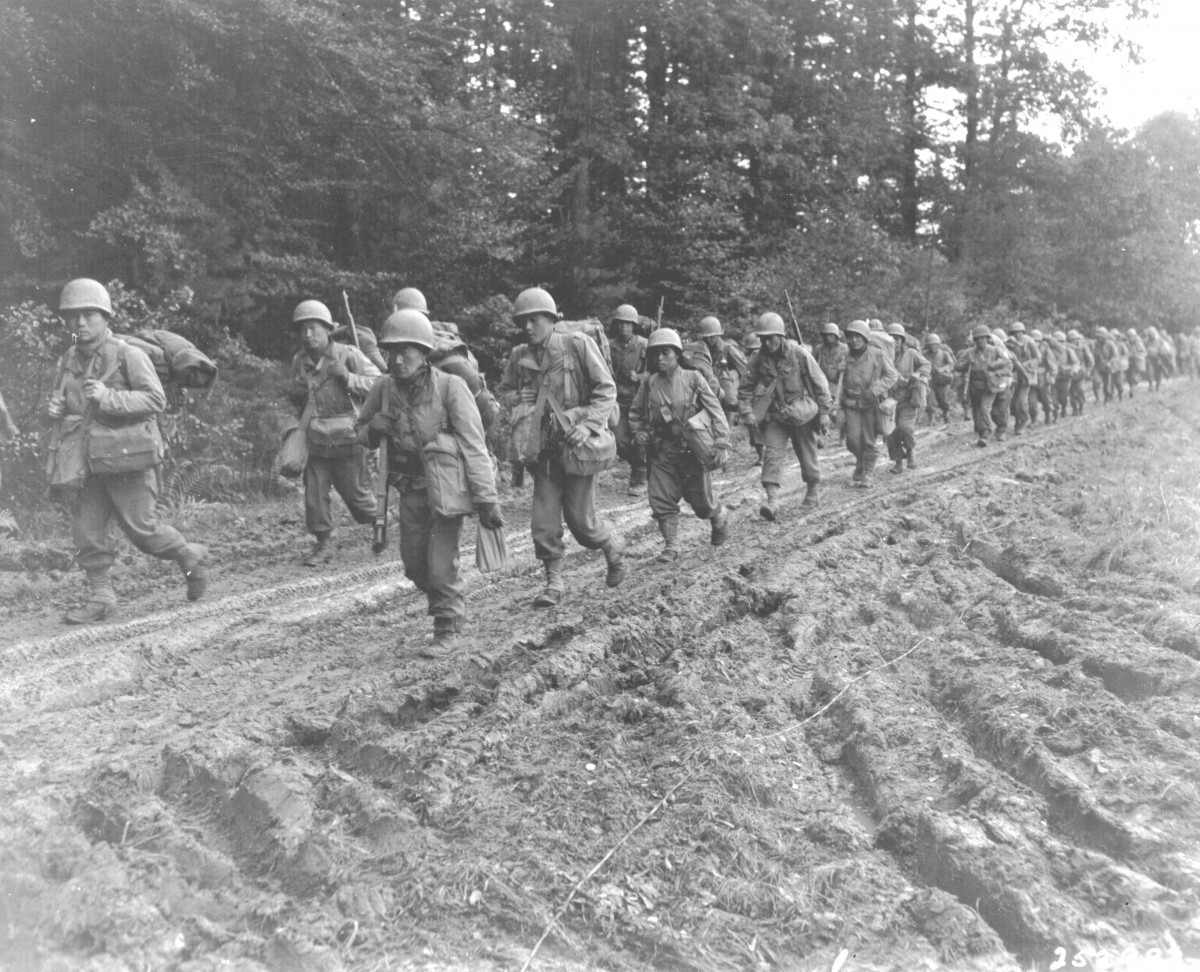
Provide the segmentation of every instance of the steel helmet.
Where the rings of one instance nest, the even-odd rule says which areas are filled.
[[[779,314],[772,312],[766,312],[759,317],[754,332],[760,337],[775,335],[782,337],[787,335],[783,320]]]
[[[750,332],[743,337],[742,342],[742,347],[746,350],[758,350],[761,346],[761,340],[755,332]]]
[[[614,322],[627,322],[635,325],[639,323],[640,319],[637,311],[631,304],[622,304],[616,308],[611,319]]]
[[[1106,328],[1102,326],[1100,326],[1095,329],[1095,333],[1097,337],[1106,338],[1110,335],[1109,334]]]
[[[1066,335],[1064,331],[1060,330],[1055,330],[1053,333],[1053,338],[1060,342],[1066,342]]]
[[[904,326],[901,323],[895,322],[886,325],[885,330],[886,333],[895,337],[904,337],[906,333]]]
[[[428,315],[428,306],[425,297],[421,291],[413,287],[406,287],[396,292],[392,300],[394,310],[412,309]]]
[[[65,283],[60,294],[59,313],[71,310],[98,310],[110,317],[114,315],[110,297],[105,286],[92,278],[78,278]]]
[[[1030,337],[1036,340],[1040,341],[1044,339],[1043,333],[1039,329],[1035,328],[1029,332]]]
[[[1007,329],[1009,334],[1014,334],[1025,333],[1026,329],[1023,323],[1019,321],[1015,321],[1010,324]]]
[[[523,317],[538,313],[549,314],[557,320],[559,316],[555,302],[551,295],[545,289],[534,287],[522,291],[516,298],[512,315],[514,320],[519,320]]]
[[[1131,327],[1127,329],[1127,336],[1132,337],[1137,336],[1136,328]]]
[[[295,324],[310,320],[316,320],[327,326],[331,331],[335,326],[329,309],[325,304],[317,300],[304,300],[297,305],[293,313],[292,323]]]
[[[657,348],[670,347],[682,354],[683,348],[680,336],[676,330],[666,327],[660,327],[651,333],[647,342],[647,352]]]
[[[385,321],[381,329],[378,341],[379,346],[389,350],[401,344],[414,344],[430,351],[434,349],[434,329],[425,314],[414,308],[404,308],[393,312]]]
[[[876,331],[883,331],[884,329],[882,321],[877,318],[872,318],[867,321],[869,330]]]
[[[861,319],[857,319],[852,321],[846,326],[845,331],[846,335],[854,334],[860,336],[869,341],[871,332],[867,322]]]
[[[986,338],[991,337],[992,333],[983,323],[973,328],[971,335],[973,340],[981,337]]]
[[[1073,328],[1067,331],[1067,336],[1068,340],[1073,341],[1082,341],[1083,338],[1081,332]]]
[[[719,336],[723,335],[723,328],[719,320],[714,316],[706,316],[699,321],[698,336],[702,338],[713,336]]]
[[[925,335],[923,342],[924,346],[931,346],[941,343],[940,338],[935,332],[930,332]]]
[[[829,322],[821,325],[820,332],[823,335],[831,335],[840,336],[841,332],[837,324],[833,322]]]

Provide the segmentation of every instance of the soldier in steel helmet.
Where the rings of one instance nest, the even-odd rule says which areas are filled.
[[[750,423],[747,427],[750,444],[756,454],[754,464],[761,466],[763,460],[764,448],[762,431],[756,423]],[[750,359],[761,347],[761,339],[752,327],[742,338],[741,347],[748,364]],[[739,382],[739,400],[740,396],[741,381]],[[739,404],[739,422],[741,419]]]
[[[535,552],[545,569],[545,588],[534,600],[534,607],[552,607],[562,600],[563,519],[575,540],[587,549],[603,550],[606,560],[606,585],[618,587],[627,575],[624,540],[596,515],[594,474],[569,474],[564,467],[564,449],[581,446],[608,426],[616,405],[616,384],[599,348],[589,336],[579,333],[562,334],[554,327],[560,318],[553,297],[541,287],[522,290],[514,303],[513,320],[525,328],[529,341],[512,349],[497,395],[513,409],[522,408],[522,421],[529,432],[521,438],[522,459],[535,477],[530,524]]]
[[[636,334],[635,329],[640,320],[637,310],[631,304],[622,304],[616,308],[611,319],[613,337],[610,343],[613,376],[617,389],[617,399],[620,415],[615,432],[619,457],[630,464],[629,495],[643,495],[646,491],[647,462],[644,448],[635,442],[629,426],[629,407],[646,371],[646,338]]]
[[[975,326],[971,333],[973,345],[964,364],[958,367],[966,373],[975,431],[978,437],[976,446],[987,447],[989,438],[994,434],[996,441],[1002,441],[1003,431],[996,428],[994,406],[998,396],[1006,396],[1011,386],[1014,367],[1011,357],[985,324]]]
[[[805,514],[818,507],[820,475],[816,436],[828,434],[832,404],[828,382],[814,358],[798,343],[788,339],[782,316],[773,312],[765,312],[759,318],[755,329],[762,346],[749,360],[745,377],[739,389],[739,410],[745,424],[758,426],[763,435],[764,453],[761,477],[765,497],[759,509],[760,516],[771,521],[776,520],[785,453],[789,443],[800,462],[802,479],[807,488],[799,511]]]
[[[845,329],[848,350],[839,403],[844,416],[847,448],[856,457],[856,466],[852,478],[854,484],[864,488],[871,487],[876,458],[876,442],[879,432],[879,405],[899,377],[892,357],[871,342],[872,331],[866,321],[855,319]]]
[[[931,364],[930,385],[933,393],[926,407],[927,422],[932,423],[935,406],[941,414],[943,426],[949,424],[950,403],[949,392],[954,380],[955,357],[951,349],[941,341],[940,336],[933,332],[927,332],[923,340],[923,352]]]
[[[832,395],[836,395],[842,379],[847,353],[847,346],[843,340],[840,328],[833,322],[828,322],[820,326],[820,340],[812,355],[825,376]],[[831,414],[831,427],[836,427],[844,438],[844,425],[837,402],[833,400],[833,408]]]
[[[747,359],[736,342],[726,339],[723,325],[717,317],[709,315],[701,319],[698,326],[697,335],[708,348],[712,363],[712,368],[718,385],[717,394],[728,424],[736,424],[740,383],[747,370]]]
[[[465,586],[458,567],[464,516],[476,512],[481,526],[492,530],[504,526],[481,416],[470,388],[462,378],[431,366],[429,358],[434,349],[434,330],[426,316],[412,307],[392,312],[381,329],[379,346],[388,356],[388,375],[374,382],[356,422],[372,449],[388,438],[388,481],[399,493],[400,552],[406,576],[425,594],[433,621],[433,639],[421,650],[426,656],[441,657],[452,651],[465,616]],[[428,474],[431,462],[430,449],[449,455],[449,449],[439,449],[441,437],[452,437],[460,474],[442,479],[457,485],[457,491],[430,493]]]
[[[95,280],[82,278],[69,281],[60,292],[59,313],[72,335],[73,345],[60,360],[59,378],[49,403],[49,415],[59,423],[52,447],[50,481],[57,494],[71,502],[73,536],[79,566],[86,572],[89,600],[64,616],[67,623],[82,624],[101,620],[115,613],[117,601],[110,574],[117,554],[109,528],[114,520],[137,549],[159,558],[175,561],[184,573],[188,600],[198,600],[207,588],[206,548],[188,543],[177,530],[157,517],[158,469],[163,453],[157,418],[167,400],[155,368],[144,352],[115,337],[109,327],[114,312],[107,289]]]
[[[1085,386],[1093,372],[1095,363],[1092,349],[1079,330],[1073,328],[1067,331],[1067,340],[1077,357],[1078,365],[1071,379],[1069,389],[1069,401],[1073,415],[1079,416],[1083,414],[1086,401]]]
[[[893,364],[899,376],[889,392],[896,401],[895,428],[886,440],[889,456],[894,464],[891,471],[897,474],[903,472],[906,464],[908,469],[915,469],[915,427],[918,414],[924,408],[932,364],[910,342],[903,324],[894,321],[884,328],[896,341]]]
[[[316,538],[313,546],[302,561],[307,566],[317,566],[330,560],[333,525],[330,498],[331,486],[341,497],[356,523],[373,524],[377,501],[366,481],[364,448],[355,429],[357,407],[381,373],[357,348],[332,341],[335,325],[328,307],[318,300],[304,300],[295,307],[291,323],[301,347],[292,361],[289,400],[296,411],[306,437],[308,456],[304,474],[306,530]]]
[[[729,446],[729,429],[723,408],[705,378],[698,371],[682,367],[683,347],[678,332],[666,327],[653,331],[648,342],[647,359],[650,372],[640,386],[630,409],[631,430],[646,449],[649,463],[649,503],[665,544],[656,560],[673,563],[678,557],[679,500],[686,500],[700,519],[710,520],[712,545],[726,542],[728,513],[714,493],[711,472],[689,448],[682,426],[703,410],[714,433],[714,450],[724,452]]]

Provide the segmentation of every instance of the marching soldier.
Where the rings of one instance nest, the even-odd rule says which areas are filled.
[[[728,513],[714,494],[711,473],[688,448],[683,432],[684,424],[702,410],[707,412],[714,432],[714,449],[724,451],[728,446],[729,428],[722,407],[706,381],[697,371],[680,367],[683,349],[678,333],[671,328],[659,328],[651,334],[648,344],[649,375],[641,384],[631,406],[630,426],[639,443],[646,448],[649,465],[649,499],[652,512],[664,541],[664,547],[656,559],[667,564],[678,559],[679,501],[685,499],[698,517],[711,521],[711,544],[720,546],[727,538]]]
[[[870,487],[876,460],[875,442],[878,435],[878,405],[895,383],[898,377],[892,358],[879,348],[870,345],[871,329],[863,320],[853,320],[845,329],[848,351],[843,377],[839,404],[844,416],[847,447],[857,460],[852,482],[864,488]]]
[[[640,317],[633,305],[623,304],[616,309],[611,320],[614,333],[610,346],[613,374],[617,389],[617,403],[620,409],[620,417],[615,432],[619,458],[629,463],[631,471],[628,486],[629,495],[643,495],[646,491],[647,469],[645,449],[635,442],[629,426],[629,407],[646,371],[646,357],[647,339],[633,333]]]
[[[1031,425],[1036,421],[1034,402],[1035,398],[1043,413],[1043,423],[1049,425],[1057,420],[1056,400],[1054,393],[1059,365],[1059,357],[1048,337],[1037,329],[1033,329],[1029,334],[1038,344],[1039,349],[1037,391],[1030,399]]]
[[[820,329],[820,341],[814,351],[813,356],[825,377],[831,392],[831,396],[835,396],[840,385],[847,355],[847,347],[843,341],[839,327],[836,323],[829,322],[822,325]],[[831,417],[831,424],[839,429],[844,437],[844,425],[835,400]]]
[[[1103,383],[1104,403],[1112,401],[1115,392],[1119,398],[1123,398],[1123,387],[1119,364],[1119,351],[1108,330],[1103,327],[1096,327],[1096,352],[1097,366]]]
[[[899,323],[890,323],[885,330],[895,338],[896,346],[893,363],[898,376],[889,393],[896,401],[895,428],[886,438],[889,457],[894,462],[892,473],[904,472],[906,461],[908,469],[915,469],[915,427],[917,415],[924,406],[932,365],[917,349],[908,343],[904,326]]]
[[[318,300],[304,300],[294,309],[292,325],[302,346],[293,359],[289,399],[297,412],[309,451],[304,473],[306,529],[315,537],[315,544],[302,561],[305,566],[317,566],[330,560],[330,540],[333,528],[330,494],[331,486],[340,495],[356,523],[372,524],[376,510],[376,498],[365,481],[365,453],[355,427],[358,404],[369,391],[381,372],[355,347],[334,342],[331,337],[335,327],[328,307]]]
[[[388,438],[388,478],[399,494],[400,552],[406,575],[426,596],[434,627],[432,641],[421,652],[429,657],[443,657],[451,652],[465,617],[465,586],[460,576],[459,556],[464,517],[477,511],[481,527],[495,529],[503,526],[482,420],[470,389],[462,378],[430,366],[429,357],[434,348],[433,328],[426,316],[410,308],[393,312],[382,326],[379,345],[389,356],[388,374],[375,382],[358,417],[357,426],[369,446],[377,449],[383,436]],[[453,436],[465,479],[449,477],[460,489],[452,495],[430,494],[430,448],[443,435]]]
[[[1032,410],[1032,399],[1036,392],[1040,370],[1039,363],[1042,356],[1039,346],[1027,333],[1023,322],[1016,321],[1008,326],[1007,346],[1013,357],[1015,383],[1010,407],[1014,422],[1013,435],[1022,435],[1025,427],[1029,424]]]
[[[536,557],[544,563],[546,586],[534,601],[534,607],[551,607],[562,601],[563,518],[577,542],[589,549],[602,549],[607,560],[606,585],[616,587],[625,579],[624,540],[596,515],[594,474],[569,474],[564,467],[564,448],[584,445],[590,437],[606,429],[616,403],[616,385],[597,345],[584,334],[559,334],[554,327],[559,317],[552,295],[539,287],[521,291],[514,304],[513,319],[525,327],[530,342],[513,348],[497,394],[510,407],[522,403],[530,408],[530,434],[525,440],[522,457],[534,476],[531,528]],[[570,431],[564,430],[560,413],[570,424]]]
[[[800,509],[802,515],[818,507],[820,475],[815,435],[828,433],[832,403],[826,377],[811,355],[796,342],[787,339],[783,320],[777,313],[766,312],[758,319],[756,331],[762,345],[748,363],[745,379],[739,390],[739,409],[744,422],[758,425],[763,435],[764,453],[761,480],[766,496],[759,509],[760,516],[771,521],[776,520],[785,451],[789,442],[800,463],[806,490]]]
[[[1127,376],[1131,398],[1139,378],[1147,376],[1146,367],[1147,350],[1142,338],[1133,327],[1129,327],[1125,333],[1130,350],[1130,361]]]
[[[923,351],[931,366],[930,385],[933,392],[932,399],[926,406],[927,422],[932,423],[935,404],[941,413],[943,425],[948,425],[950,409],[949,391],[954,380],[955,358],[950,348],[944,344],[936,333],[928,332],[923,340]]]
[[[727,418],[727,424],[733,424],[738,412],[738,394],[741,380],[747,370],[747,359],[735,342],[725,340],[722,323],[715,316],[706,316],[699,322],[698,335],[708,348],[712,362],[712,368],[718,384],[718,398]]]
[[[756,456],[754,464],[761,466],[763,460],[764,448],[762,433],[759,427],[754,422],[746,426],[748,433],[750,445],[754,449]],[[761,338],[751,329],[742,339],[741,346],[748,363],[751,356],[761,348]],[[739,382],[739,401],[740,395],[741,382]],[[739,410],[739,421],[741,416]]]
[[[116,553],[110,528],[114,519],[136,548],[158,558],[176,561],[184,574],[188,601],[199,600],[207,588],[206,548],[186,542],[181,533],[157,518],[158,468],[163,456],[156,416],[165,408],[166,396],[154,366],[144,352],[113,336],[109,326],[114,311],[106,288],[95,280],[83,278],[70,281],[61,290],[59,312],[75,343],[61,358],[57,386],[49,401],[49,416],[59,422],[54,444],[50,477],[52,486],[73,497],[72,532],[79,566],[86,572],[88,602],[64,615],[67,623],[82,624],[100,621],[116,612],[117,601],[110,576]]]
[[[972,332],[973,345],[965,367],[968,377],[968,384],[975,431],[978,437],[977,446],[986,448],[989,436],[994,432],[996,441],[1003,441],[1003,429],[997,429],[993,416],[996,399],[1011,386],[1013,367],[1011,357],[993,340],[993,336],[986,325],[977,325]]]
[[[1077,365],[1069,386],[1069,400],[1073,415],[1082,416],[1086,402],[1085,384],[1094,371],[1094,356],[1088,343],[1077,329],[1070,329],[1067,333],[1067,341],[1077,357]]]

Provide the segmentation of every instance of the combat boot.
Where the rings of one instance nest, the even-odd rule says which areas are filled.
[[[810,483],[806,485],[805,494],[799,509],[801,515],[806,514],[817,508],[819,504],[819,488],[817,483]]]
[[[780,488],[779,484],[764,484],[764,488],[766,495],[764,500],[760,506],[759,511],[760,516],[765,519],[772,522],[776,520],[778,505],[778,499]]]
[[[316,543],[302,561],[303,566],[315,567],[326,563],[331,559],[332,553],[330,546],[330,534],[326,533],[316,534]]]
[[[448,657],[457,649],[459,641],[458,636],[458,622],[456,618],[435,617],[433,633],[429,641],[420,648],[418,653],[423,657],[436,659]]]
[[[728,512],[726,507],[722,504],[710,515],[711,535],[710,541],[712,546],[718,546],[724,544],[728,535]]]
[[[646,472],[644,468],[634,467],[631,471],[628,487],[627,494],[631,496],[640,496],[645,495],[647,490],[646,479]]]
[[[907,465],[907,469],[912,470],[916,469],[917,465],[914,458],[908,457],[906,465]]]
[[[655,558],[658,563],[672,563],[678,560],[679,556],[678,543],[678,525],[679,519],[678,514],[670,514],[658,519],[658,527],[664,541],[664,547]]]
[[[601,548],[605,555],[607,566],[605,582],[607,587],[616,588],[623,582],[627,575],[627,569],[624,559],[625,544],[624,539],[614,534]]]
[[[895,474],[901,474],[904,470],[904,463],[902,459],[896,459],[892,468],[891,472]]]
[[[188,601],[196,601],[202,598],[206,591],[208,582],[207,559],[208,549],[202,545],[188,544],[177,561],[183,571],[186,583]]]
[[[88,599],[85,604],[66,613],[64,621],[70,624],[84,624],[93,623],[112,616],[116,612],[117,602],[110,575],[111,567],[87,570]]]
[[[522,488],[524,484],[525,469],[523,463],[519,462],[515,462],[511,464],[510,471],[511,473],[510,480],[512,488]]]
[[[555,606],[560,603],[563,596],[562,559],[544,560],[546,583],[544,589],[535,599],[532,605],[536,608],[546,608]]]

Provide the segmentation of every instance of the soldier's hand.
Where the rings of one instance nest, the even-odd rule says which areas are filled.
[[[505,525],[499,505],[494,503],[481,503],[476,506],[478,515],[480,526],[486,529],[500,529]]]
[[[577,446],[581,445],[586,441],[590,434],[590,430],[584,425],[575,425],[566,436],[567,443],[572,446]]]
[[[65,402],[64,397],[56,393],[51,395],[48,405],[48,411],[51,418],[56,419],[61,418],[65,412]]]
[[[650,439],[650,433],[646,431],[639,431],[633,437],[636,444],[643,447],[649,443]]]
[[[337,360],[331,360],[328,366],[327,373],[330,378],[340,382],[344,385],[348,385],[349,379],[349,372],[344,363]]]
[[[83,393],[86,400],[93,402],[99,402],[103,394],[106,387],[104,383],[95,379],[89,379],[84,382],[83,389]]]
[[[818,431],[820,435],[824,436],[829,433],[831,424],[830,417],[827,413],[823,413],[819,416],[818,423]]]
[[[537,399],[537,393],[536,389],[529,387],[520,388],[520,396],[521,400],[524,404],[531,405],[535,404]]]
[[[368,423],[367,427],[370,432],[382,435],[391,432],[391,425],[387,415],[384,413],[377,413],[372,415]]]

